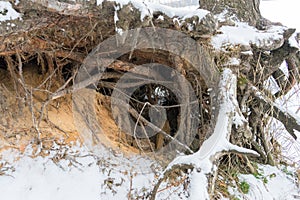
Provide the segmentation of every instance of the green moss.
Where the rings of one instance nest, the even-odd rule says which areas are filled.
[[[277,174],[273,173],[272,174],[268,176],[271,178],[277,177],[276,176],[276,175]]]
[[[246,85],[248,83],[248,79],[244,77],[239,77],[238,80],[238,85],[241,86]]]
[[[239,186],[239,187],[244,194],[248,194],[250,187],[250,186],[246,181],[242,181]]]
[[[264,177],[263,180],[264,184],[267,184],[268,182],[268,181],[267,177]]]

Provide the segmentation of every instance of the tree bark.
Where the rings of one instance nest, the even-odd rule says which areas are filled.
[[[256,26],[258,22],[261,18],[260,10],[259,9],[259,0],[201,0],[200,3],[200,8],[205,9],[210,11],[214,14],[218,14],[222,13],[227,12],[226,15],[229,16],[236,16],[240,21],[250,23],[248,24]]]

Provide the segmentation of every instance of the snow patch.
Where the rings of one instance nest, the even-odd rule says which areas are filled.
[[[232,45],[244,45],[249,46],[249,44],[253,44],[257,46],[259,48],[271,46],[273,45],[274,41],[278,41],[282,40],[284,31],[286,28],[282,26],[274,26],[264,31],[257,30],[257,29],[251,26],[250,26],[246,23],[240,22],[236,22],[236,26],[223,26],[220,28],[221,34],[219,34],[213,37],[211,42],[213,46],[217,49],[220,49],[225,46]]]
[[[209,13],[209,11],[201,9],[197,9],[200,7],[197,5],[193,5],[182,7],[173,7],[166,5],[161,4],[158,2],[152,2],[136,0],[111,0],[109,1],[114,1],[120,5],[121,8],[125,5],[130,3],[141,12],[141,21],[147,16],[152,16],[153,12],[160,11],[164,13],[171,18],[175,17],[175,16],[183,19],[189,18],[193,16],[198,16],[199,20],[200,20],[204,17]],[[100,5],[103,1],[102,0],[98,0],[96,5]]]
[[[230,57],[232,58],[229,58],[228,62],[223,65],[225,66],[235,66],[240,65],[241,61],[240,59],[234,57]]]
[[[1,199],[18,200],[22,199],[27,200],[36,200],[40,199],[47,200],[57,199],[55,200],[74,199],[98,199],[100,191],[100,187],[101,183],[99,177],[99,171],[94,161],[91,164],[89,159],[81,160],[82,165],[80,169],[73,168],[67,171],[60,168],[51,160],[42,157],[32,158],[25,156],[15,163],[13,165],[15,171],[6,176],[0,176],[0,185]]]
[[[10,2],[2,1],[0,1],[0,22],[2,21],[18,19],[19,18],[21,18],[21,14],[19,13],[15,10],[13,8]]]
[[[258,200],[263,199],[263,200],[286,199],[290,200],[294,199],[298,199],[300,192],[295,183],[293,176],[289,175],[287,169],[284,169],[285,172],[275,167],[267,165],[259,165],[259,177],[255,177],[254,175],[250,174],[242,174],[238,176],[240,184],[243,181],[250,185],[248,194],[243,194],[238,191],[237,188],[230,188],[229,192],[233,195],[239,198],[244,199]]]
[[[289,38],[288,42],[289,40],[289,45],[292,47],[298,48],[300,51],[299,41],[297,39],[297,33],[295,33]]]
[[[146,0],[146,1],[154,3],[158,3],[166,5],[173,7],[184,7],[188,6],[195,5],[199,6],[199,0],[183,0],[185,1],[179,0]]]
[[[54,144],[48,151],[49,155],[45,157],[37,156],[33,156],[34,151],[32,147],[28,146],[22,155],[16,150],[10,150],[2,151],[0,157],[0,185],[1,199],[18,200],[22,199],[25,200],[53,200],[51,199],[60,200],[68,199],[77,200],[88,199],[92,200],[101,199],[127,199],[129,194],[132,199],[147,194],[152,187],[155,177],[155,170],[160,171],[158,164],[154,165],[152,160],[138,156],[129,159],[121,155],[117,155],[116,152],[112,152],[103,147],[102,151],[96,155],[76,143],[71,147]]]

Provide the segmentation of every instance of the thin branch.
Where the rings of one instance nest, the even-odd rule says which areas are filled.
[[[190,153],[194,153],[188,146],[182,143],[175,138],[170,135],[163,130],[152,123],[150,122],[141,115],[139,115],[139,114],[136,110],[131,107],[129,109],[129,113],[133,115],[135,118],[139,118],[141,122],[145,123],[146,124],[153,130],[158,133],[159,132],[163,134],[166,138],[171,140],[175,142],[179,145],[183,147],[185,149]]]
[[[264,112],[266,112],[271,109],[273,110],[273,114],[272,116],[282,122],[286,129],[292,137],[293,137],[296,141],[297,137],[294,132],[294,130],[300,131],[300,119],[294,114],[288,110],[286,110],[281,107],[272,100],[259,91],[256,87],[252,86],[250,89],[252,93],[256,100],[257,100],[264,105]]]
[[[140,119],[144,110],[147,105],[151,105],[150,104],[149,102],[146,102],[143,106],[137,118],[137,120],[134,127],[133,135],[136,142],[140,150],[144,150],[143,149],[140,145],[139,141],[136,135],[137,124],[140,122]],[[149,138],[148,136],[147,138]]]
[[[175,170],[179,170],[183,171],[191,169],[195,168],[194,167],[194,165],[188,164],[181,164],[179,165],[175,165],[171,167],[171,168],[164,172],[164,176],[158,180],[158,181],[154,187],[151,193],[151,195],[150,200],[154,200],[156,199],[156,195],[160,186],[163,181],[167,179],[171,173]]]
[[[274,77],[274,78],[277,84],[280,88],[281,90],[275,94],[275,97],[279,97],[288,93],[297,82],[296,75],[297,73],[298,75],[298,70],[294,59],[295,58],[291,57],[285,60],[288,68],[288,71],[289,75],[287,79],[286,78],[285,74],[283,73],[281,69],[279,69],[271,75]]]

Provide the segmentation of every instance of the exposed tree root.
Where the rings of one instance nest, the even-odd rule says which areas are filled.
[[[161,183],[172,170],[182,166],[190,168],[194,168],[191,175],[190,195],[190,199],[210,199],[214,192],[215,175],[219,158],[223,155],[229,152],[234,152],[239,154],[255,156],[259,156],[255,151],[236,146],[230,143],[231,130],[236,109],[240,110],[234,102],[236,98],[236,76],[232,74],[231,70],[225,69],[221,78],[219,86],[218,100],[220,108],[214,132],[201,146],[198,152],[188,156],[177,157],[176,159],[169,164],[162,177],[154,188],[151,199],[155,200],[156,193]]]

